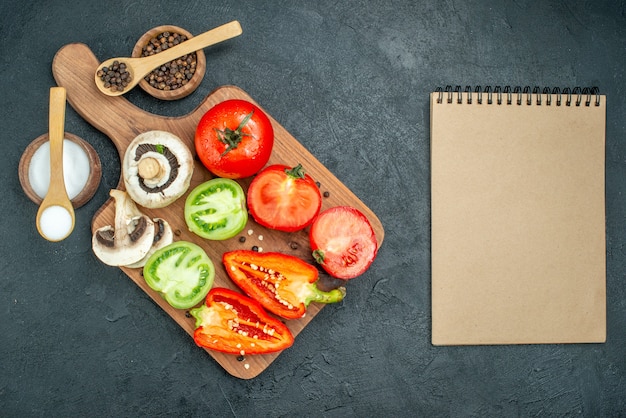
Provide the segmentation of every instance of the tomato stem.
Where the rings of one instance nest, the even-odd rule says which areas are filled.
[[[302,166],[302,164],[298,164],[297,166],[290,169],[285,169],[285,173],[290,177],[304,179],[305,177],[305,172]]]
[[[323,251],[319,249],[315,249],[312,254],[317,263],[321,264],[325,264],[324,263],[325,256]]]
[[[236,148],[242,140],[244,136],[251,136],[250,134],[241,132],[243,128],[251,118],[254,112],[254,110],[247,114],[246,116],[235,130],[233,130],[227,127],[223,130],[215,129],[215,131],[218,137],[219,141],[225,144],[226,148],[221,154],[222,157],[232,150]]]

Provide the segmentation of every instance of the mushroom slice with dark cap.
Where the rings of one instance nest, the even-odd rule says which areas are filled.
[[[137,204],[149,208],[161,208],[169,205],[186,192],[190,183],[194,165],[192,153],[187,146],[180,138],[173,134],[165,131],[153,130],[138,135],[129,145],[125,153],[122,166],[124,183],[128,193]]]
[[[107,225],[96,230],[92,237],[92,248],[95,254],[103,263],[113,266],[125,266],[140,261],[149,251],[153,244],[155,232],[154,223],[149,217],[141,213],[131,198],[123,191],[114,189],[109,192],[115,203],[115,216],[114,225]]]
[[[155,232],[152,246],[146,255],[140,260],[134,263],[124,266],[130,268],[139,268],[144,266],[151,255],[158,250],[172,243],[174,236],[172,229],[168,222],[160,218],[153,218]]]

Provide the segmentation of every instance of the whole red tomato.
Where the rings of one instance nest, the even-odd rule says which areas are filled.
[[[248,177],[258,172],[269,161],[274,141],[274,132],[270,121],[266,114],[257,106],[247,101],[238,99],[230,99],[222,102],[209,109],[202,117],[197,127],[195,135],[195,146],[198,157],[207,169],[219,177],[235,179]]]

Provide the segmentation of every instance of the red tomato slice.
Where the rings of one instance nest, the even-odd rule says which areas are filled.
[[[320,210],[322,201],[319,189],[312,177],[305,173],[301,165],[291,168],[285,165],[271,165],[259,172],[250,185],[248,190],[247,201],[250,213],[257,222],[266,227],[287,232],[292,232],[300,230],[311,224],[313,220]]]
[[[366,216],[355,208],[347,206],[337,206],[324,211],[316,218],[311,227],[309,235],[311,246],[315,259],[327,273],[334,277],[342,279],[351,279],[360,275],[366,271],[372,263],[376,256],[378,247],[375,234]]]
[[[235,179],[248,177],[258,172],[269,160],[273,146],[274,138],[273,128],[268,117],[260,108],[245,100],[231,99],[217,104],[206,112],[198,123],[194,139],[197,155],[206,168],[218,177]]]

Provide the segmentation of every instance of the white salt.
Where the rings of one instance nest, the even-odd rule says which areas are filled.
[[[63,140],[63,161],[64,181],[67,193],[70,199],[76,197],[84,188],[87,183],[90,172],[90,164],[88,156],[84,149],[78,144],[66,138]],[[46,195],[48,191],[50,180],[50,144],[47,140],[33,154],[29,167],[29,178],[30,184],[33,190],[42,200]]]
[[[71,214],[63,207],[56,205],[54,205],[47,208],[42,212],[40,220],[40,230],[44,237],[52,241],[58,241],[63,239],[69,235],[73,228],[73,223]]]

